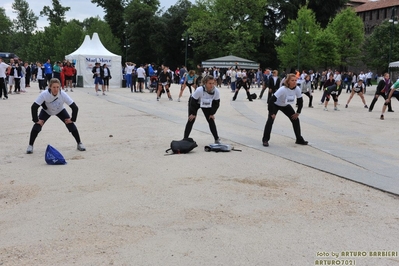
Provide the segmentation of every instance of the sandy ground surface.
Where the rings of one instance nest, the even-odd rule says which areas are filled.
[[[37,84],[33,83],[27,93],[9,96],[9,100],[0,102],[1,119],[0,168],[0,265],[335,265],[399,265],[399,218],[398,197],[272,154],[273,149],[284,148],[288,153],[309,155],[320,154],[320,161],[330,155],[314,148],[318,143],[314,140],[325,134],[325,140],[337,145],[359,147],[372,143],[376,138],[387,138],[398,132],[399,112],[398,104],[394,102],[393,107],[397,112],[388,114],[386,121],[380,121],[379,116],[382,100],[378,101],[374,112],[368,113],[356,95],[349,108],[344,108],[348,93],[341,96],[341,112],[324,112],[317,102],[322,93],[315,92],[315,109],[303,108],[302,133],[312,144],[306,147],[295,145],[289,121],[280,113],[277,117],[269,148],[262,147],[260,142],[267,113],[264,100],[248,103],[242,90],[236,102],[230,102],[232,94],[223,86],[221,107],[215,116],[222,141],[233,144],[243,152],[207,153],[202,148],[213,141],[201,113],[191,135],[200,146],[187,155],[163,156],[172,139],[182,139],[187,113],[187,91],[181,103],[176,102],[179,88],[175,85],[172,90],[175,101],[169,102],[164,95],[159,103],[153,93],[133,94],[125,88],[111,90],[107,96],[95,96],[94,89],[78,88],[70,94],[80,108],[77,125],[87,152],[78,152],[73,138],[57,117],[50,118],[37,139],[32,156],[25,154],[31,127],[30,106],[38,94]],[[45,163],[44,154],[47,144],[54,145],[64,156],[69,164],[62,166],[50,166]],[[398,159],[398,140],[393,140],[370,148],[384,150],[389,157]],[[351,132],[354,136],[336,134],[338,126]],[[232,135],[246,137],[241,143],[230,141]],[[257,118],[249,121],[246,109],[256,112]],[[325,122],[317,126],[307,124],[312,119]],[[369,253],[380,251],[397,252],[387,254]],[[372,96],[371,90],[366,97],[368,105]],[[360,138],[366,131],[368,138]],[[386,130],[381,133],[382,124]]]

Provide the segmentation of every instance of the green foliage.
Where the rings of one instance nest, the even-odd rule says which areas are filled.
[[[320,35],[321,30],[316,21],[313,11],[303,6],[298,12],[298,19],[290,21],[285,32],[281,36],[282,45],[276,48],[278,56],[284,68],[295,68],[299,70],[304,69],[310,69],[315,67],[318,60],[318,55],[314,52],[316,48],[315,37],[316,36]]]
[[[64,27],[61,27],[60,34],[55,37],[54,44],[55,56],[58,61],[64,60],[65,56],[73,52],[78,48],[79,48],[82,43],[84,39],[84,33],[82,27],[75,21],[71,21],[66,23]]]
[[[159,59],[158,63],[166,63],[172,67],[180,66],[184,64],[185,56],[185,43],[187,28],[184,23],[188,15],[188,10],[192,7],[192,3],[187,0],[179,0],[176,4],[172,6],[161,16],[160,21],[161,25],[159,27],[164,30],[155,32],[159,33],[153,37],[159,40],[165,40],[162,42],[156,42],[158,45],[153,47],[154,51],[161,56]],[[189,41],[187,46],[188,62],[189,62],[193,55],[193,49],[194,41]],[[195,67],[191,62],[187,67]]]
[[[332,1],[320,0],[311,0],[309,1],[308,2],[308,8],[312,10],[315,14],[316,19],[318,23],[320,23],[321,27],[324,28],[328,25],[329,21],[334,18],[339,11],[350,1],[346,0],[336,0]]]
[[[40,16],[48,16],[47,20],[51,22],[49,23],[57,26],[61,26],[61,25],[65,24],[65,12],[69,11],[71,7],[64,7],[60,4],[59,0],[52,0],[53,9],[52,9],[48,6],[44,6],[41,12],[40,11]]]
[[[316,65],[325,68],[323,69],[331,68],[335,66],[339,65],[340,53],[338,49],[338,37],[332,33],[328,30],[323,30],[325,31],[321,31],[316,35],[314,40],[315,44],[311,52],[316,55],[317,55],[316,60]]]
[[[5,9],[2,7],[0,7],[0,46],[2,51],[5,52],[11,52],[10,39],[11,30],[12,24],[11,20],[6,16]]]
[[[362,21],[360,17],[356,14],[352,8],[347,8],[338,13],[336,17],[328,24],[327,29],[331,31],[334,35],[338,37],[338,50],[340,53],[340,60],[339,64],[341,68],[345,68],[350,65],[356,65],[361,58],[362,51],[358,48],[361,47],[364,40],[364,26]]]
[[[96,4],[104,9],[105,15],[104,19],[109,25],[112,31],[113,35],[119,39],[119,43],[121,46],[124,42],[125,21],[128,21],[124,16],[126,4],[127,0],[91,0],[91,2]]]
[[[160,4],[158,0],[137,0],[129,3],[126,8],[125,13],[126,20],[128,24],[126,30],[127,44],[131,46],[128,50],[128,61],[131,61],[132,55],[136,63],[143,63],[156,62],[160,57],[158,53],[158,49],[154,51],[154,47],[157,47],[162,40],[153,36],[161,36],[164,31],[161,20],[155,19],[157,10],[158,10]]]
[[[17,18],[13,20],[13,26],[15,31],[17,32],[21,32],[25,34],[31,34],[36,28],[38,18],[30,8],[28,2],[24,0],[14,0],[13,4],[12,5],[13,12],[17,14]]]
[[[389,62],[399,61],[399,25],[396,25],[387,21],[386,21],[375,28],[370,36],[366,40],[363,47],[364,53],[363,61],[367,63],[367,65],[375,69],[377,69],[377,73],[385,73],[388,69]],[[390,48],[392,43],[392,49]],[[391,53],[391,57],[389,56]]]
[[[33,62],[39,61],[43,63],[49,56],[49,54],[47,54],[48,48],[47,43],[46,45],[47,37],[44,31],[39,31],[37,32],[36,32],[31,36],[29,40],[28,47],[29,47],[27,55],[25,59],[28,61]]]
[[[232,54],[250,59],[257,60],[257,49],[261,36],[263,27],[264,13],[263,9],[266,4],[265,0],[246,1],[242,0],[200,0],[190,11],[185,25],[189,26],[188,31],[195,40],[195,59],[199,62],[202,60]]]
[[[29,4],[24,0],[14,0],[12,7],[17,15],[16,19],[13,20],[13,24],[12,28],[14,32],[15,32],[10,41],[13,52],[17,54],[21,58],[26,58],[28,51],[28,45],[29,39],[32,33],[36,28],[38,18],[29,7]]]

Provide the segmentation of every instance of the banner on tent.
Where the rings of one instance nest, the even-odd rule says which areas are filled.
[[[112,59],[107,57],[102,57],[90,58],[86,57],[86,66],[88,71],[89,69],[90,73],[93,67],[94,67],[97,62],[101,63],[101,65],[106,64],[110,69],[112,66]]]

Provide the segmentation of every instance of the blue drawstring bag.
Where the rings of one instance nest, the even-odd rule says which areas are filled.
[[[62,154],[60,152],[50,145],[48,145],[46,149],[45,156],[45,160],[47,164],[52,165],[63,165],[67,163],[64,158]]]

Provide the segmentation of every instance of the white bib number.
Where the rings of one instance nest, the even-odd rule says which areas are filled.
[[[286,98],[286,104],[290,104],[294,103],[295,99],[295,96],[293,95],[288,95]]]
[[[212,106],[212,99],[201,99],[200,107],[203,108],[211,108]]]

